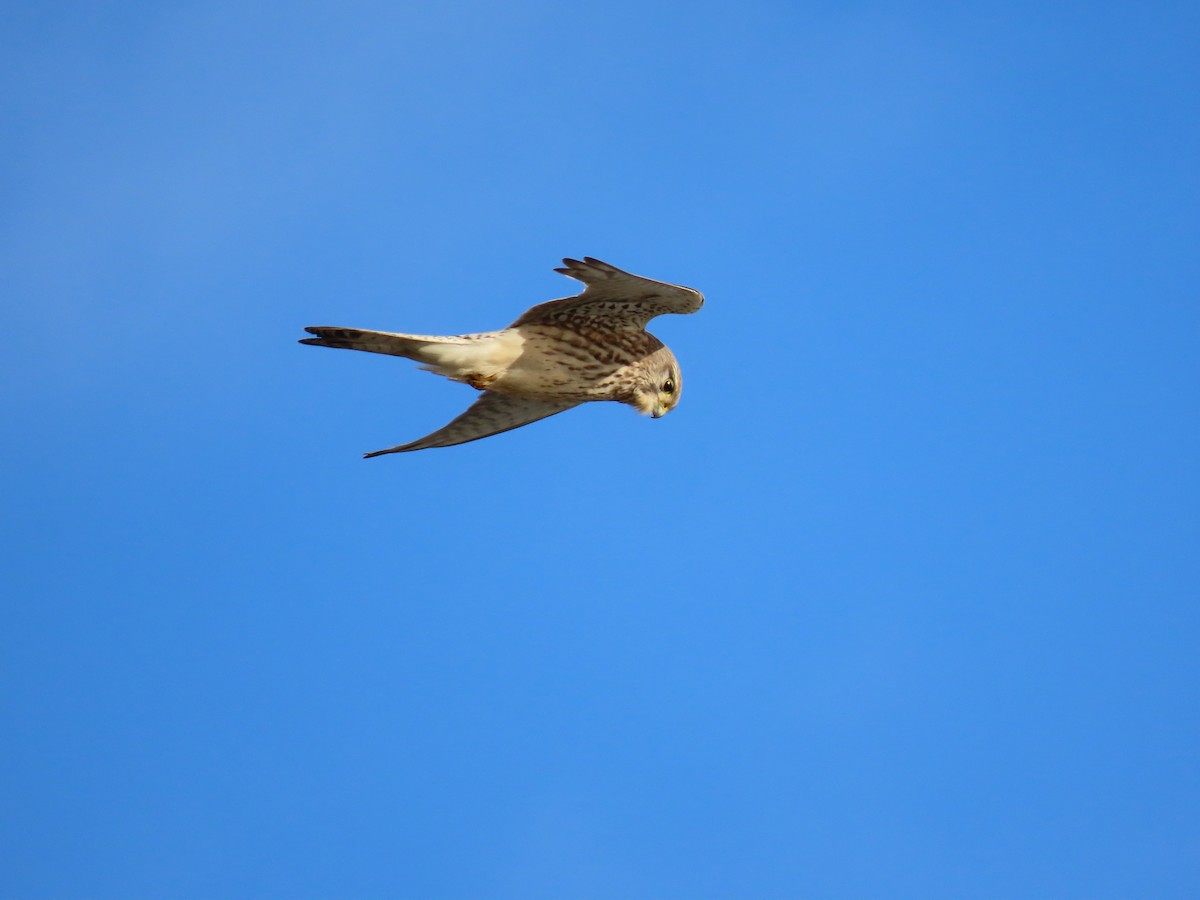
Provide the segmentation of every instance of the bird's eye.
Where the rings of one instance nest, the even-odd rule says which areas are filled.
[[[668,378],[662,385],[662,391],[667,394],[672,394],[675,389],[675,385],[672,379]]]

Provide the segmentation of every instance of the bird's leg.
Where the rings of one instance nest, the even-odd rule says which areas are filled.
[[[478,390],[482,391],[487,390],[490,385],[496,380],[497,376],[494,374],[486,376],[478,373],[470,372],[462,376],[463,381]]]

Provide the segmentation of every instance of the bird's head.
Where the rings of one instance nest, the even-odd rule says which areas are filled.
[[[662,417],[678,404],[681,392],[681,379],[679,367],[673,355],[664,347],[646,359],[643,373],[639,379],[633,395],[633,404],[640,413],[656,418]]]

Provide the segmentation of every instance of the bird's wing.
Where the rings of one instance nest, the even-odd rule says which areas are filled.
[[[580,404],[573,402],[548,402],[485,391],[464,413],[442,428],[418,440],[402,445],[365,454],[366,458],[392,453],[405,452],[430,448],[451,446],[476,440],[511,430],[572,408]]]
[[[554,270],[585,283],[585,290],[577,296],[542,303],[525,312],[513,325],[536,324],[579,324],[611,331],[643,330],[650,319],[661,314],[690,314],[700,309],[704,301],[703,295],[694,289],[665,283],[634,275],[591,257],[585,257],[583,261],[567,258],[563,260],[564,266]]]

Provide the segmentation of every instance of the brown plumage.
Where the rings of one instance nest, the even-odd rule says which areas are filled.
[[[582,261],[567,258],[557,271],[585,283],[585,290],[577,296],[546,302],[531,308],[507,328],[497,331],[451,336],[414,335],[322,326],[304,329],[316,337],[300,340],[306,344],[395,355],[419,361],[425,369],[482,390],[475,404],[448,425],[417,441],[370,453],[366,457],[464,443],[510,430],[588,402],[605,400],[625,403],[656,418],[676,407],[681,391],[679,367],[671,351],[644,328],[650,319],[663,313],[692,314],[704,304],[699,291],[635,276],[588,256]]]

